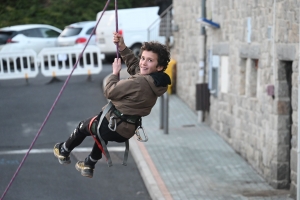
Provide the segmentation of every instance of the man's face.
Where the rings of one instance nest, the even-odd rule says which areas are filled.
[[[158,66],[158,56],[157,54],[152,52],[153,51],[148,51],[144,50],[142,53],[139,64],[140,68],[140,72],[142,75],[146,75],[159,71],[160,71],[164,68],[162,66]]]

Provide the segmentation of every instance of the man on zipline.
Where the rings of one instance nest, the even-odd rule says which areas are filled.
[[[97,137],[97,130],[106,145],[110,141],[119,142],[119,143],[128,141],[133,136],[141,121],[141,117],[149,115],[159,96],[163,95],[167,91],[167,87],[171,82],[170,77],[164,72],[166,69],[170,60],[170,53],[167,47],[157,42],[144,42],[141,48],[140,59],[136,58],[130,49],[126,47],[124,40],[121,34],[114,32],[113,42],[119,45],[119,52],[127,67],[127,71],[131,76],[127,79],[119,80],[119,73],[121,69],[121,58],[115,58],[112,64],[113,72],[108,78],[104,90],[105,97],[111,101],[112,105],[99,126],[98,123],[104,110],[107,105],[103,107],[102,111],[96,116],[92,117],[80,122],[66,142],[58,143],[54,145],[54,155],[57,157],[60,164],[67,164],[71,163],[70,156],[71,151],[77,146],[81,144],[85,137],[93,135]],[[81,175],[92,178],[95,165],[102,157],[101,145],[99,149],[99,143],[95,141],[93,148],[90,154],[86,157],[84,161],[78,161],[75,166],[77,170],[81,172]],[[99,141],[99,137],[95,140]]]

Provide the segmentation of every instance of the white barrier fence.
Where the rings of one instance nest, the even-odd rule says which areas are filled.
[[[70,74],[83,49],[83,46],[76,46],[74,47],[64,47],[44,48],[37,56],[34,50],[29,49],[22,51],[12,51],[8,52],[4,51],[0,51],[0,80],[11,79],[26,78],[24,79],[32,78],[36,77],[39,72],[39,65],[41,68],[41,72],[44,76],[49,77],[66,76]],[[86,47],[86,48],[81,58],[78,62],[77,68],[74,70],[73,75],[86,75],[97,74],[101,72],[102,68],[102,59],[104,59],[104,55],[97,46],[90,45]]]
[[[11,79],[25,78],[25,79],[29,78],[33,78],[37,76],[38,72],[37,56],[34,50],[29,49],[25,51],[5,52],[0,52],[0,80]]]
[[[76,47],[65,47],[45,48],[38,54],[39,61],[41,65],[41,71],[44,76],[64,76],[69,75],[80,55],[84,47],[74,46]],[[93,45],[89,45],[85,50],[78,64],[76,69],[74,70],[73,75],[96,74],[100,73],[102,69],[102,59],[104,59],[104,55],[100,51],[98,47]]]

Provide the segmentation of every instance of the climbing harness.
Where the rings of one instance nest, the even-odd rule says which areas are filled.
[[[126,122],[132,124],[136,126],[135,134],[137,135],[137,140],[143,142],[149,141],[148,140],[148,138],[142,126],[142,121],[140,116],[125,115],[115,108],[115,107],[110,100],[109,102],[101,114],[99,121],[95,124],[97,116],[91,119],[90,123],[89,124],[89,129],[90,133],[97,144],[97,145],[105,156],[108,166],[111,167],[112,165],[112,161],[108,150],[105,142],[102,138],[100,132],[100,128],[103,120],[107,113],[111,110],[111,112],[115,114],[117,116],[111,116],[109,121],[108,128],[113,131],[115,131],[117,126],[118,125],[122,122]],[[123,163],[122,163],[125,167],[127,164],[128,155],[129,149],[129,140],[125,140],[125,150],[124,154]],[[142,138],[139,132],[140,128],[142,130],[145,139],[142,139]],[[100,144],[99,142],[93,132],[95,132],[100,141]],[[122,121],[118,124],[117,124],[117,119],[119,119]],[[111,128],[112,124],[114,124],[114,128],[113,129]],[[97,127],[96,131],[95,131],[95,127],[97,123]]]
[[[131,124],[136,124],[137,122],[140,118],[140,116],[134,115],[125,115],[118,110],[114,107],[113,106],[112,111],[117,117],[115,118],[120,118],[122,122],[123,121],[124,121]]]

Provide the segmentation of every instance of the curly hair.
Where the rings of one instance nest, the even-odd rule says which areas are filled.
[[[158,66],[163,66],[163,70],[161,71],[165,71],[167,68],[168,64],[170,61],[170,53],[168,48],[167,47],[167,46],[155,41],[150,41],[152,42],[144,42],[141,48],[141,50],[139,54],[139,58],[140,58],[144,50],[148,51],[152,51],[152,52],[157,54],[158,58]]]

